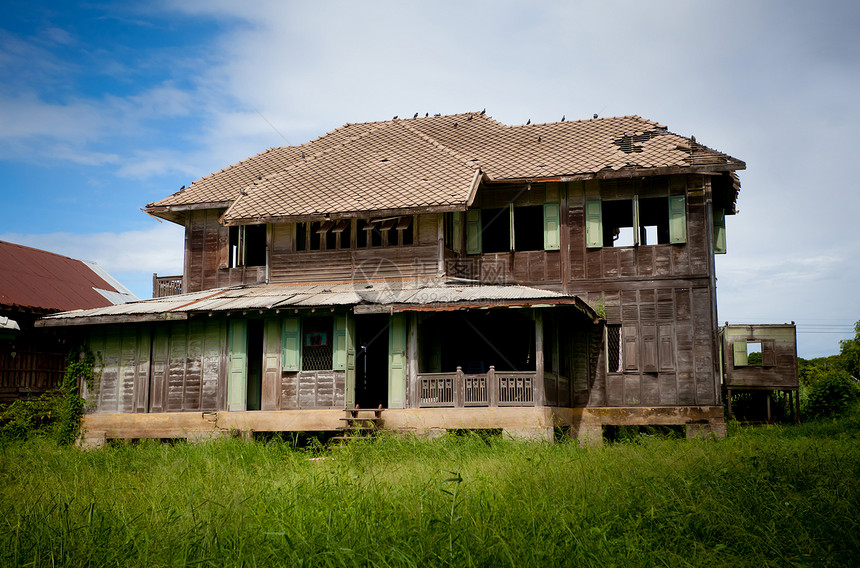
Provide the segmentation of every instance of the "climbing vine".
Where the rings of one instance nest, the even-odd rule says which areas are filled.
[[[67,365],[62,381],[56,389],[36,398],[16,401],[0,412],[0,439],[9,440],[16,439],[21,440],[39,436],[54,440],[58,445],[74,444],[80,433],[81,421],[85,411],[86,403],[79,391],[79,385],[85,384],[89,392],[96,392],[98,387],[97,356],[87,349],[81,351],[73,350],[67,358]]]

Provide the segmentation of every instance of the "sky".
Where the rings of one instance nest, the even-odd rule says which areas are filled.
[[[506,124],[635,114],[668,126],[669,130],[745,161],[737,215],[727,218],[728,254],[716,257],[720,323],[797,323],[799,356],[808,358],[837,353],[839,340],[853,336],[853,323],[860,319],[860,185],[853,166],[860,115],[860,3],[848,1],[574,1],[272,1],[180,0],[168,2],[51,2],[0,0],[0,239],[97,262],[141,298],[150,298],[152,274],[182,274],[183,227],[149,217],[140,209],[199,178],[273,146],[303,143],[345,124],[423,113],[454,113],[480,110]]]

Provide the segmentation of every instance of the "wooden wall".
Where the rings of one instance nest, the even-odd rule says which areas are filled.
[[[281,385],[281,395],[278,408],[283,410],[292,409],[331,408],[344,408],[345,402],[345,371],[303,371],[296,373],[283,373]]]
[[[790,324],[784,325],[732,325],[722,328],[725,386],[731,388],[798,389],[798,369],[795,326]],[[757,342],[761,344],[762,364],[750,365],[736,360],[735,345],[742,349],[741,343]]]
[[[9,332],[9,338],[0,338],[0,405],[22,398],[38,395],[59,386],[65,370],[67,353],[72,344],[67,343],[61,335],[50,329],[33,329],[33,321],[35,316],[21,312],[12,311],[1,313],[16,321],[22,329]]]

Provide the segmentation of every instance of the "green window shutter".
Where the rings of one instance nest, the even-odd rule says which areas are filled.
[[[733,343],[733,362],[735,367],[748,366],[747,351],[747,342],[744,340],[735,340]]]
[[[471,209],[466,211],[466,254],[480,254],[482,251],[482,238],[481,209]]]
[[[713,215],[714,235],[713,233],[714,243],[714,250],[715,254],[726,254],[726,236],[725,213],[724,209],[715,209]]]
[[[451,239],[452,241],[451,246],[453,251],[462,252],[463,232],[463,212],[453,212],[450,217],[452,225]]]
[[[406,382],[406,369],[407,365],[406,356],[407,328],[406,316],[402,314],[394,314],[390,316],[389,335],[389,385],[388,408],[405,408]]]
[[[345,408],[353,408],[355,404],[356,357],[355,340],[355,318],[347,316],[345,329],[346,361],[345,396]]]
[[[675,244],[681,244],[686,242],[686,199],[684,195],[669,196],[669,223],[670,243]]]
[[[585,206],[586,228],[586,236],[587,248],[603,247],[602,207],[602,203],[598,200],[593,201],[586,201]]]
[[[283,323],[282,342],[282,367],[283,371],[289,371],[293,372],[301,370],[300,319],[297,317],[289,317],[284,319]]]
[[[558,203],[547,203],[543,205],[544,223],[544,250],[560,250],[560,225],[559,218],[560,216]]]
[[[333,370],[346,370],[347,363],[346,324],[346,316],[334,316],[334,322],[333,345]]]
[[[230,321],[229,348],[229,371],[227,401],[227,411],[246,411],[247,365],[247,341],[246,334],[247,324],[245,320]]]

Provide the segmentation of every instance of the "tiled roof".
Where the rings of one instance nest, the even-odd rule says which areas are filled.
[[[194,182],[190,187],[148,206],[153,213],[167,206],[233,202],[224,219],[228,222],[261,222],[270,218],[425,207],[464,208],[471,198],[477,173],[490,182],[496,181],[598,175],[627,170],[645,171],[660,168],[735,170],[746,167],[743,162],[672,133],[658,123],[632,116],[514,126],[508,126],[479,113],[462,114],[347,125],[301,146],[274,148]]]
[[[138,299],[95,264],[16,244],[0,241],[0,306],[36,309],[42,311],[55,311],[102,307],[125,301]]]

